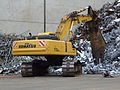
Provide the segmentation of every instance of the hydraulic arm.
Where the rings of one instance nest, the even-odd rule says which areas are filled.
[[[65,37],[68,36],[67,41],[69,41],[69,37],[71,30],[72,27],[76,24],[77,24],[90,21],[92,20],[92,17],[88,15],[79,15],[79,13],[80,13],[86,10],[87,9],[80,9],[82,10],[75,11],[67,15],[62,18],[59,26],[58,27],[57,31],[56,32],[56,36],[61,40],[65,40]]]

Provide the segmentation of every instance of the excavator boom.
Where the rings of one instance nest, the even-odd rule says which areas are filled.
[[[72,25],[73,27],[76,23],[77,24],[90,21],[92,20],[92,17],[87,15],[79,15],[79,13],[80,13],[86,10],[87,9],[81,9],[77,11],[75,11],[67,15],[62,18],[57,30],[56,31],[56,35],[60,40],[64,40],[66,41],[67,40],[68,42],[70,38],[68,38],[65,40],[66,35],[67,36],[69,36],[70,32],[69,34],[71,27],[72,29]]]

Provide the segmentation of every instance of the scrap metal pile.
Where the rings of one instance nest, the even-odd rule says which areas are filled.
[[[75,61],[76,59],[79,60],[83,63],[84,63],[83,68],[83,73],[88,74],[95,74],[102,73],[106,74],[106,73],[112,76],[120,76],[120,0],[117,0],[113,3],[108,3],[104,5],[103,6],[100,10],[97,11],[99,17],[101,21],[99,25],[99,29],[100,29],[104,38],[106,42],[106,49],[105,51],[103,60],[98,65],[94,64],[95,58],[94,59],[92,53],[91,42],[88,40],[87,40],[80,38],[82,34],[81,35],[81,30],[85,28],[86,28],[86,24],[84,23],[78,25],[74,27],[75,31],[74,30],[73,40],[74,38],[73,46],[77,49],[77,53],[78,55],[74,57]],[[11,44],[14,39],[15,41],[17,37],[14,35],[0,35],[0,73],[3,74],[19,74],[22,72],[20,71],[21,63],[24,61],[28,61],[33,60],[33,57],[28,56],[14,57],[11,54]],[[62,70],[60,67],[58,70],[54,70],[54,68],[52,67],[50,67],[50,73],[62,74]],[[68,59],[72,59],[74,58],[72,57],[65,57]]]
[[[17,39],[17,36],[16,36],[12,34],[4,35],[6,34],[0,34],[0,73],[2,73],[5,69],[6,71],[6,67],[8,63],[10,63],[13,58],[12,59],[11,51],[12,47],[11,49],[12,43],[12,41]]]
[[[95,59],[92,56],[92,52],[91,45],[90,41],[85,40],[81,39],[78,42],[78,40],[73,44],[77,49],[78,54],[75,58],[75,59],[79,59],[80,61],[85,63],[85,65],[83,69],[84,73],[91,74],[101,73],[108,74],[111,76],[116,76],[120,75],[120,0],[117,0],[113,3],[108,3],[104,5],[103,6],[98,12],[97,10],[98,16],[101,21],[99,25],[99,29],[100,29],[104,38],[106,42],[106,49],[104,53],[104,57],[100,64],[95,65],[94,62]],[[83,28],[87,28],[86,25],[87,24],[82,24],[78,27],[80,28],[76,30],[74,38],[75,37],[77,37],[77,40],[80,36],[81,38],[81,32]]]

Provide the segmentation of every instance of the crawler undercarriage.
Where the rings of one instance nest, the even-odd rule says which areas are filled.
[[[39,76],[48,75],[48,70],[49,66],[62,66],[62,72],[63,72],[62,76],[76,76],[76,75],[81,73],[82,69],[81,63],[79,61],[75,60],[63,60],[64,56],[45,56],[47,60],[48,61],[44,61],[36,59],[30,62],[23,62],[21,68],[21,73],[23,77]]]

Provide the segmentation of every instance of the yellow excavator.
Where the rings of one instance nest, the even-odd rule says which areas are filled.
[[[24,40],[14,41],[12,47],[12,54],[15,56],[44,56],[45,59],[44,60],[40,60],[36,59],[30,62],[23,62],[21,68],[21,73],[23,77],[30,76],[46,75],[48,72],[48,70],[47,70],[49,66],[62,66],[63,76],[75,76],[76,74],[81,72],[81,65],[80,61],[76,60],[63,60],[65,56],[75,56],[77,55],[76,50],[73,46],[70,40],[72,33],[72,29],[75,24],[84,23],[86,22],[89,28],[89,30],[85,30],[81,32],[85,33],[87,31],[90,36],[90,40],[93,46],[94,57],[98,59],[99,58],[100,58],[105,48],[105,42],[102,36],[100,31],[97,29],[95,24],[96,24],[97,17],[95,13],[90,6],[86,9],[81,9],[77,11],[73,11],[73,12],[63,17],[57,30],[55,33],[50,32],[44,33],[39,33],[38,35],[32,36],[30,33],[30,36],[26,37]],[[88,10],[88,15],[80,15],[81,11],[82,12],[86,10]]]

